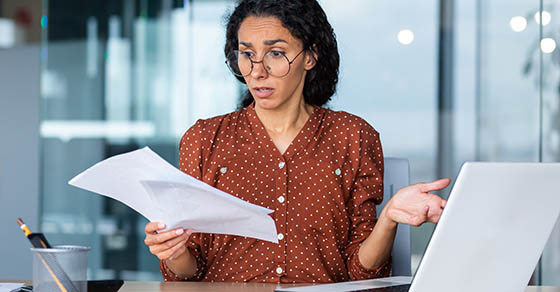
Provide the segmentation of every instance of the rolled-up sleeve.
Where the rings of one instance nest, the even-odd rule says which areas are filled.
[[[360,131],[359,151],[360,155],[357,173],[351,192],[351,198],[348,202],[348,208],[350,215],[351,226],[350,231],[349,243],[346,249],[348,274],[350,280],[361,280],[389,276],[391,268],[391,259],[374,270],[369,270],[360,263],[358,254],[360,246],[363,242],[371,233],[377,221],[376,205],[380,204],[383,200],[383,177],[384,169],[383,154],[379,134],[370,126],[366,124]]]

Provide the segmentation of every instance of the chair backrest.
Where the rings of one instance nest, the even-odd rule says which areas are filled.
[[[376,207],[379,215],[380,214],[387,201],[393,196],[393,194],[401,188],[409,185],[409,175],[410,173],[408,159],[385,157],[384,160],[385,169],[384,178],[384,198],[382,204]],[[399,224],[398,227],[392,251],[392,276],[411,276],[411,253],[410,230],[410,225]]]

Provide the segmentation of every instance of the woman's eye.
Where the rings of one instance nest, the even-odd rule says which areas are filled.
[[[239,52],[240,56],[240,57],[247,58],[251,58],[253,55],[253,53],[248,51],[244,51],[246,52]]]
[[[284,52],[280,51],[270,51],[269,54],[270,54],[274,57],[282,57],[286,54]]]

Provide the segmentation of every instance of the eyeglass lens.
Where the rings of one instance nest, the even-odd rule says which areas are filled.
[[[250,53],[241,51],[233,51],[228,58],[228,64],[231,70],[235,75],[242,76],[247,76],[251,73],[255,66],[259,66],[261,62],[265,69],[271,76],[282,77],[288,74],[290,67],[289,61],[284,54],[276,51],[270,51],[266,53],[262,61],[255,61],[254,57],[250,57]]]

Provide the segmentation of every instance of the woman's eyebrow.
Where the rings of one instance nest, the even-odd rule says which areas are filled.
[[[288,44],[289,43],[285,40],[281,39],[274,39],[272,40],[267,40],[263,41],[263,44],[269,46],[273,45],[280,42]],[[239,41],[239,44],[249,48],[252,47],[252,43],[248,42]]]
[[[252,47],[252,43],[240,41],[239,44],[243,45],[244,46],[249,48]]]
[[[281,39],[275,39],[273,40],[265,40],[263,43],[266,45],[273,45],[279,42],[282,42],[287,44],[289,43],[285,40]]]

